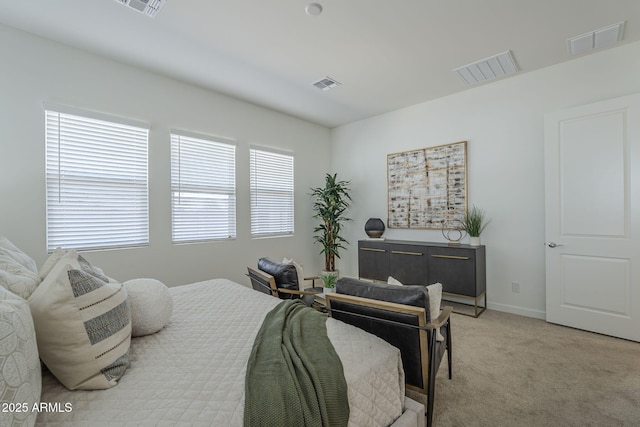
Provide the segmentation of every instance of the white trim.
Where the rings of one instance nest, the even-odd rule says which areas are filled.
[[[99,112],[71,106],[44,101],[42,103],[44,110],[84,117],[96,120],[119,123],[119,124],[142,128],[143,129],[150,130],[151,126],[150,123],[143,121]]]
[[[232,138],[220,136],[201,133],[179,129],[172,128],[170,131],[170,135],[176,135],[190,138],[199,139],[205,140],[213,142],[218,142],[236,146],[238,145],[238,141]]]
[[[249,149],[252,150],[266,151],[269,152],[282,155],[295,157],[295,153],[293,151],[289,150],[276,148],[265,146],[253,144],[249,144]]]
[[[488,309],[504,312],[523,316],[533,318],[541,319],[546,321],[546,312],[544,311],[532,309],[516,306],[504,304],[488,302]]]

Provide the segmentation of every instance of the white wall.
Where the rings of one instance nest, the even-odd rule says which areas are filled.
[[[173,285],[223,276],[246,284],[245,266],[261,256],[294,256],[312,273],[322,267],[317,245],[312,244],[313,219],[307,189],[323,184],[324,173],[331,167],[343,179],[352,179],[354,203],[349,215],[355,220],[346,226],[346,236],[351,243],[338,262],[342,274],[357,276],[357,240],[366,237],[362,228],[367,218],[375,216],[386,219],[386,154],[464,140],[468,140],[469,201],[485,209],[492,220],[482,237],[487,249],[489,307],[543,318],[545,307],[544,272],[543,116],[547,112],[640,91],[640,42],[590,55],[560,65],[520,75],[443,98],[337,128],[333,131],[289,116],[74,49],[0,25],[0,175],[0,231],[41,263],[45,260],[44,129],[43,100],[150,122],[150,245],[144,248],[88,252],[86,258],[120,280],[138,277],[155,277]],[[237,139],[238,237],[233,241],[180,245],[170,244],[169,144],[168,129],[177,128]],[[296,236],[291,238],[252,240],[249,235],[248,146],[251,142],[291,150],[296,154]],[[394,230],[385,232],[387,238],[414,240],[445,241],[438,231]],[[511,293],[511,282],[521,283],[521,293]]]
[[[362,229],[368,217],[387,218],[386,154],[460,141],[468,140],[468,202],[484,209],[492,220],[482,236],[482,241],[487,247],[487,287],[490,308],[543,318],[545,310],[544,182],[543,135],[544,113],[632,93],[640,92],[640,42],[596,53],[538,71],[519,75],[460,93],[333,129],[332,167],[344,179],[352,179],[354,203],[350,213],[354,221],[347,226],[347,237],[352,243],[340,262],[341,273],[357,276],[357,240],[367,237]],[[385,238],[407,240],[446,241],[439,231],[387,229]],[[521,293],[512,293],[511,282],[520,283]]]
[[[312,242],[313,224],[309,188],[322,185],[330,164],[330,131],[326,128],[187,84],[115,62],[4,26],[0,26],[0,194],[0,235],[5,235],[41,264],[47,257],[45,245],[45,200],[44,119],[42,102],[46,101],[151,122],[149,154],[150,206],[150,245],[144,248],[87,252],[86,257],[113,277],[122,280],[138,277],[156,277],[171,286],[216,277],[225,277],[246,284],[246,264],[254,265],[260,256],[294,257],[310,272],[318,271],[322,260],[318,248]],[[170,168],[169,131],[171,127],[237,139],[237,240],[195,244],[173,245],[170,240]],[[277,147],[295,152],[296,230],[295,237],[253,240],[249,236],[248,147],[249,143]]]

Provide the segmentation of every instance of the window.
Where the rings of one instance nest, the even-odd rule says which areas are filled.
[[[45,107],[46,185],[47,250],[51,250],[57,247],[91,249],[147,245],[149,241],[148,190],[148,126],[121,119],[108,118],[94,113],[78,112],[66,107]]]
[[[292,235],[294,231],[294,157],[290,154],[265,149],[251,148],[250,153],[251,232],[252,237],[263,237],[287,235]]]
[[[171,178],[172,200],[172,242],[182,242],[236,238],[235,154],[235,145],[180,133],[171,133]]]

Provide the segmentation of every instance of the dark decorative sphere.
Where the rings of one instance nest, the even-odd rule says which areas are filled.
[[[364,228],[367,235],[371,238],[379,238],[383,233],[385,229],[384,222],[379,218],[370,218],[366,223]]]

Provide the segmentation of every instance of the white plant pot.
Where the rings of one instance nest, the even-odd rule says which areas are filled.
[[[481,244],[480,237],[478,236],[476,237],[470,236],[470,246],[480,246]]]
[[[335,293],[336,289],[335,287],[331,288],[328,288],[324,287],[323,289],[323,293],[325,296],[330,293]]]

